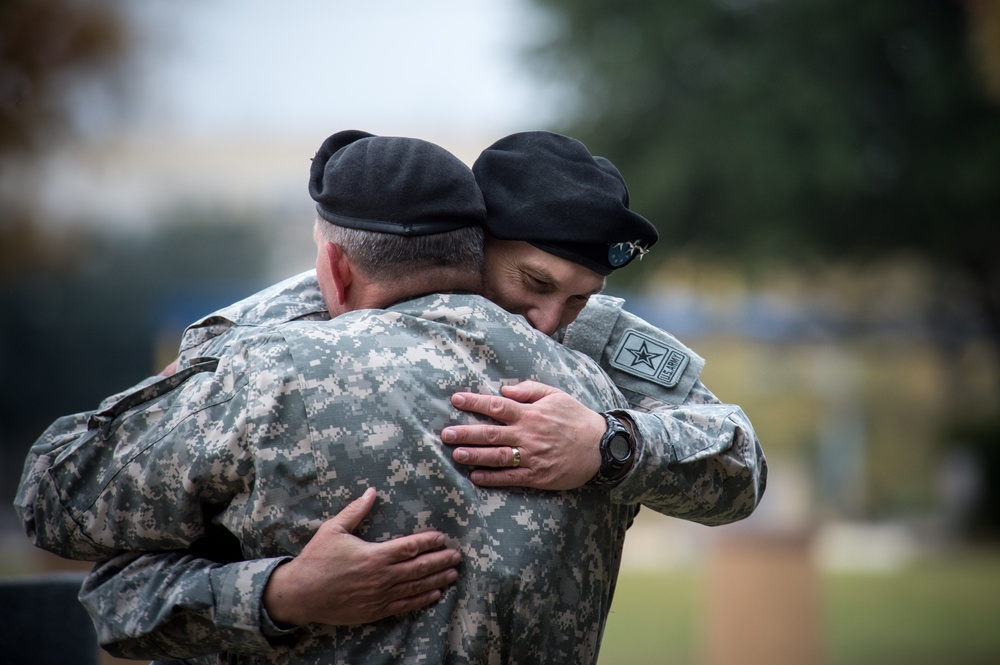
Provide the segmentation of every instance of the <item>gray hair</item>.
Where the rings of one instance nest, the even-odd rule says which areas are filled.
[[[472,226],[438,234],[409,236],[355,229],[339,226],[317,217],[316,224],[322,239],[340,246],[358,270],[368,278],[380,282],[404,279],[421,270],[447,268],[468,272],[477,276],[482,273],[484,261],[483,254],[484,230],[480,227]]]

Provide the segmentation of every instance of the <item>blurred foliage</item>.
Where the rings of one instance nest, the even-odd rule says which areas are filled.
[[[681,0],[653,3],[631,0],[533,0],[551,16],[551,31],[532,53],[532,62],[568,94],[566,131],[618,165],[629,182],[634,207],[658,223],[662,239],[653,256],[686,249],[752,264],[775,258],[868,256],[912,249],[970,280],[980,304],[988,309],[995,330],[1000,330],[1000,250],[995,242],[1000,213],[1000,108],[991,104],[969,41],[964,4],[955,0],[886,3],[861,0],[805,0],[797,3],[768,0]]]
[[[966,0],[964,4],[970,15],[971,39],[976,60],[988,95],[993,102],[1000,104],[1000,4],[994,0]]]
[[[93,85],[97,80],[112,80],[131,47],[127,26],[114,2],[94,0],[0,0],[0,157],[7,158],[12,152],[22,156],[36,153],[46,142],[60,137],[65,130],[73,126],[75,93],[84,85]]]
[[[844,481],[830,476],[830,462],[842,463],[860,436],[866,479],[858,509],[868,516],[904,513],[932,499],[941,441],[953,437],[954,423],[994,417],[1000,412],[997,387],[986,378],[983,392],[971,381],[967,358],[984,358],[994,377],[1000,340],[1000,116],[1000,2],[947,0],[883,3],[860,0],[679,0],[654,4],[636,0],[532,0],[548,15],[548,30],[528,54],[534,69],[564,93],[564,131],[615,162],[629,183],[633,207],[657,223],[662,239],[647,260],[611,278],[610,289],[634,287],[641,280],[651,294],[679,291],[673,263],[685,263],[696,276],[739,270],[750,281],[721,292],[730,318],[742,318],[715,333],[735,333],[740,339],[771,326],[774,363],[751,374],[755,386],[739,394],[772,450],[814,451],[818,487]],[[814,344],[842,344],[842,354],[861,364],[856,381],[864,400],[861,406],[831,404],[821,384],[812,386],[813,408],[772,408],[778,396],[758,386],[763,377],[786,381],[795,348],[804,350],[806,367],[815,362]],[[1000,487],[1000,474],[990,462],[998,440],[996,429],[975,439],[986,487]],[[806,324],[784,330],[781,307],[767,307],[769,298],[806,314]],[[820,418],[833,407],[855,409],[854,424],[824,424]],[[980,510],[978,528],[1000,535],[1000,512]],[[840,459],[823,458],[822,429],[832,427]],[[872,269],[886,261],[908,264],[903,280]],[[774,272],[794,274],[795,291],[773,289]],[[716,350],[705,376],[721,368]],[[674,331],[676,324],[647,317]],[[809,394],[785,394],[793,403]],[[985,340],[991,351],[974,351]],[[979,501],[996,502],[987,492]]]
[[[123,66],[131,56],[133,47],[127,24],[113,0],[0,0],[0,282],[13,279],[31,266],[44,265],[56,274],[69,268],[74,259],[69,256],[61,256],[36,227],[38,222],[32,200],[33,192],[12,184],[12,175],[23,173],[62,141],[74,136],[81,92],[102,90],[110,98],[119,98],[123,89],[118,85]],[[73,248],[73,242],[63,242],[62,248]]]

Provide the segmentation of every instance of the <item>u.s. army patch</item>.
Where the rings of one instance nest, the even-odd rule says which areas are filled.
[[[625,372],[654,382],[668,388],[676,386],[689,362],[689,356],[676,348],[666,345],[633,329],[627,329],[610,361],[613,366]]]

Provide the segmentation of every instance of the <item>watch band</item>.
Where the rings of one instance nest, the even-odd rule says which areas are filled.
[[[624,476],[635,453],[635,443],[631,433],[615,416],[609,413],[602,413],[607,423],[607,429],[600,441],[601,465],[597,473],[587,484],[594,485],[601,485],[619,480]],[[626,451],[615,452],[623,443],[626,445]]]

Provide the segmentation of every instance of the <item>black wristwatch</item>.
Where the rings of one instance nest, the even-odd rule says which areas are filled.
[[[628,428],[623,425],[617,418],[609,413],[602,413],[607,423],[607,429],[599,443],[602,461],[599,471],[587,484],[600,485],[619,480],[624,476],[635,453],[635,442]]]

